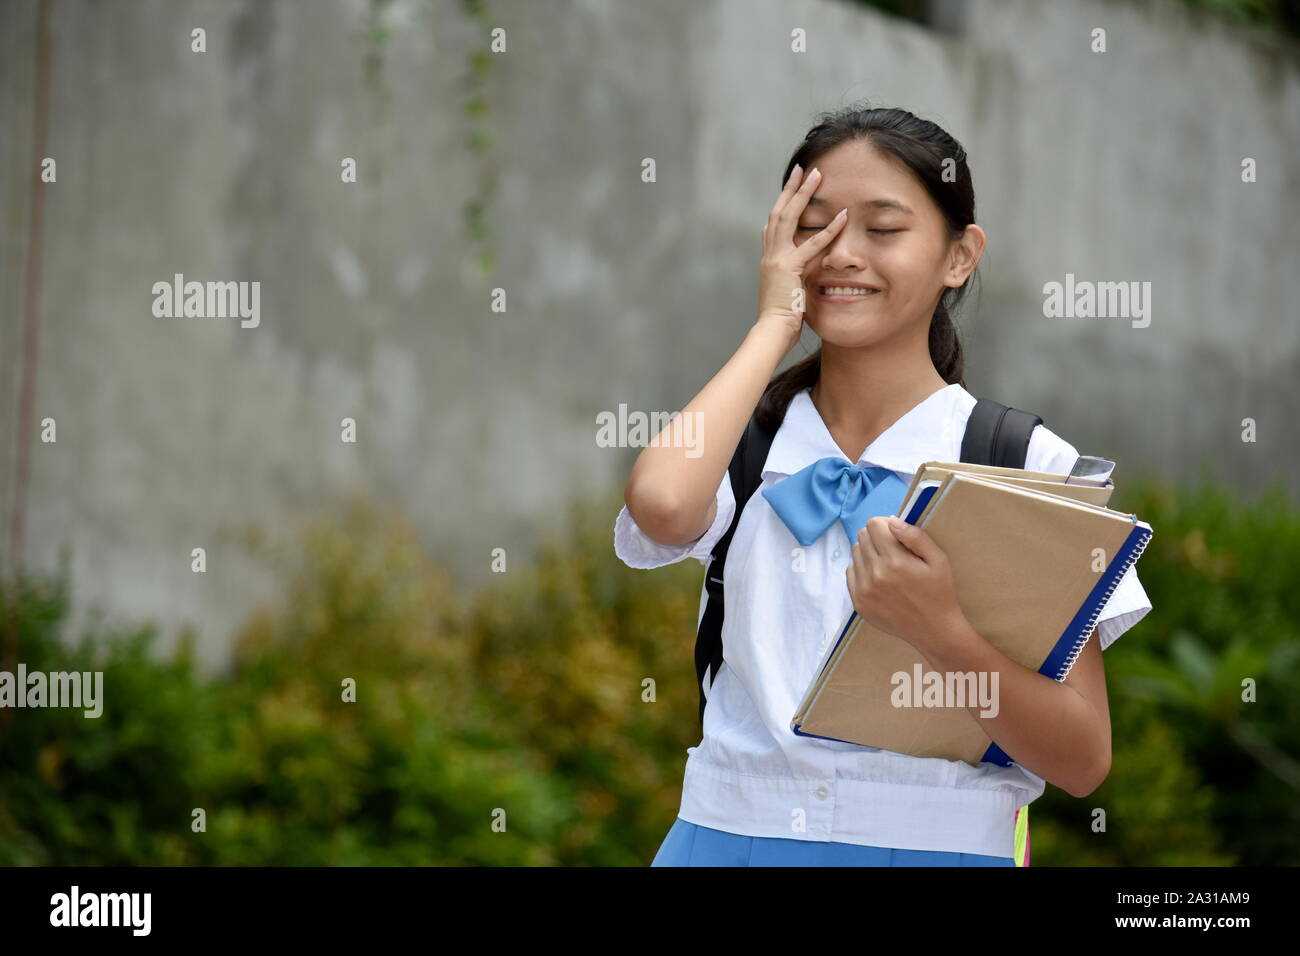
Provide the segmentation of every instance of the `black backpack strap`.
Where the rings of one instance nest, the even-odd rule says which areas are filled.
[[[1040,416],[1008,406],[986,398],[979,398],[968,420],[962,442],[960,462],[1016,468],[1023,468],[1031,435],[1035,427],[1043,422]]]
[[[721,667],[723,658],[722,627],[725,606],[723,584],[725,564],[731,541],[745,505],[761,483],[761,473],[775,433],[760,425],[756,417],[752,417],[740,439],[728,469],[736,505],[730,526],[714,546],[705,574],[707,601],[697,634],[695,661],[700,694],[700,719],[702,725],[706,698],[706,682],[710,689]]]

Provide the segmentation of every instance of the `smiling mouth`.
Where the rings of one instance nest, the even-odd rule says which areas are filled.
[[[829,301],[854,301],[869,298],[879,293],[879,290],[849,287],[829,286],[816,286],[817,296],[822,299]]]

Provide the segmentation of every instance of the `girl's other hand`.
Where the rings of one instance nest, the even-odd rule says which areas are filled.
[[[791,348],[797,341],[802,330],[805,307],[804,275],[809,262],[823,250],[840,230],[846,220],[846,212],[842,211],[823,229],[799,245],[794,244],[795,227],[821,180],[820,172],[815,168],[805,178],[800,168],[796,166],[773,207],[763,231],[763,254],[760,266],[760,286],[757,324],[775,324],[788,334]]]
[[[944,552],[923,529],[891,517],[877,515],[867,521],[852,548],[852,562],[846,569],[847,583],[855,611],[866,621],[881,630],[907,640],[923,652],[943,646],[945,636],[959,632],[957,624],[964,616],[957,599],[950,565]]]

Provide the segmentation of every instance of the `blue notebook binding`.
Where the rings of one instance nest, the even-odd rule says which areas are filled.
[[[1050,652],[1038,672],[1059,681],[1064,680],[1084,647],[1096,624],[1096,620],[1123,576],[1141,555],[1153,533],[1148,524],[1130,515],[1134,526],[1128,537]],[[904,519],[914,525],[938,486],[921,490],[916,502]],[[993,742],[980,760],[1004,767],[1012,766],[1014,762]],[[835,650],[858,618],[856,611],[851,614],[827,657],[819,676],[824,672],[833,658]],[[838,739],[804,732],[796,725],[793,730],[797,735],[832,740]]]

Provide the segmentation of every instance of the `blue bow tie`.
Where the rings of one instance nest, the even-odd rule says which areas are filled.
[[[851,464],[841,458],[827,456],[761,492],[801,545],[809,546],[839,520],[851,543],[856,543],[858,533],[872,516],[897,514],[909,486],[888,468]]]

